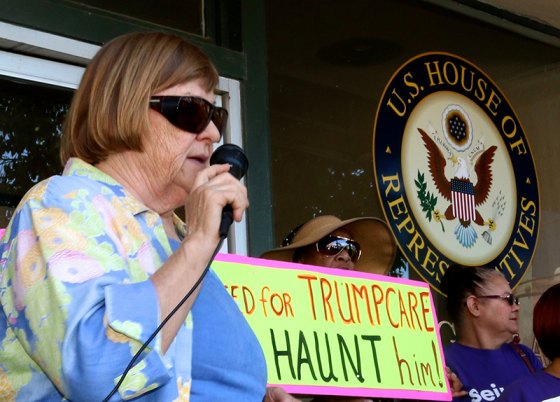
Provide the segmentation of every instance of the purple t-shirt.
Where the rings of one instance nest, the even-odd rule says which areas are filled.
[[[541,401],[545,402],[560,401],[560,378],[554,376],[544,371],[538,371],[535,374],[521,378],[510,384],[501,396],[499,401],[512,402],[528,402]]]
[[[444,353],[447,366],[457,375],[463,384],[464,389],[468,391],[468,395],[461,398],[454,398],[453,401],[470,402],[492,401],[497,399],[508,385],[521,377],[530,375],[530,371],[525,362],[514,348],[508,343],[497,349],[482,349],[467,347],[456,342],[445,346]],[[536,370],[543,369],[540,361],[528,347],[520,345]]]

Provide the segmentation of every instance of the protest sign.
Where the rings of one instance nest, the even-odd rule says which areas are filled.
[[[362,396],[432,400],[452,400],[446,378],[440,339],[430,287],[427,283],[357,272],[229,255],[219,254],[212,266],[245,316],[261,343],[267,363],[269,385],[282,385],[288,392],[299,394]]]

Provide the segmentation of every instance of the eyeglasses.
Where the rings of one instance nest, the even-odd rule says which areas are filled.
[[[204,131],[211,121],[215,124],[221,136],[226,125],[228,114],[227,110],[223,108],[215,106],[203,98],[191,96],[152,96],[150,99],[150,107],[163,115],[172,124],[181,129],[198,135]]]
[[[352,260],[355,264],[361,256],[361,248],[358,242],[351,239],[340,236],[328,235],[316,242],[316,249],[318,253],[325,256],[334,257],[341,253],[345,249]]]
[[[509,294],[507,295],[489,295],[477,296],[475,297],[481,298],[485,298],[502,299],[506,300],[509,305],[511,306],[516,305],[520,305],[520,301],[518,297],[513,294]]]

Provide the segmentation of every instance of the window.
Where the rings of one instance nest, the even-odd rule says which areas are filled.
[[[205,1],[201,0],[184,0],[180,1],[170,0],[159,0],[156,5],[153,1],[137,0],[132,4],[129,2],[119,2],[103,0],[81,0],[79,3],[125,16],[155,23],[201,36],[204,36],[204,13]],[[158,12],[154,12],[155,4]]]
[[[0,228],[7,225],[15,207],[21,198],[32,185],[54,174],[59,174],[63,170],[59,160],[59,139],[62,132],[62,125],[72,97],[73,91],[78,85],[84,70],[74,63],[86,64],[99,48],[89,44],[0,22],[0,47],[12,51],[0,51],[0,140],[3,145],[0,154]],[[223,140],[242,145],[240,86],[238,81],[221,77],[216,101],[229,110],[228,126]],[[241,224],[234,225],[230,236],[221,251],[247,255],[247,227],[245,219]]]
[[[68,109],[72,94],[68,88],[49,86],[35,82],[22,80],[4,76],[0,78],[0,142],[2,146],[0,157],[0,204],[3,212],[0,218],[0,224],[3,228],[11,217],[13,210],[21,198],[30,187],[44,178],[61,172],[61,165],[59,159],[59,140],[62,130],[63,119]]]

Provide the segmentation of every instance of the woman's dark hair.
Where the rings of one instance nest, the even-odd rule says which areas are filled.
[[[533,330],[536,339],[543,353],[548,359],[553,360],[560,356],[560,315],[559,311],[560,307],[560,284],[556,284],[545,291],[536,303],[533,314]]]
[[[456,325],[460,325],[465,301],[468,296],[477,294],[476,290],[482,287],[491,277],[503,275],[495,270],[490,268],[477,266],[466,266],[458,264],[452,264],[446,271],[441,281],[440,289],[447,297],[446,305],[447,311],[451,319]]]

